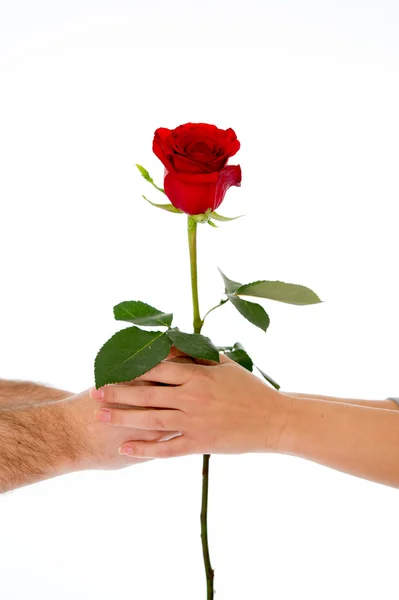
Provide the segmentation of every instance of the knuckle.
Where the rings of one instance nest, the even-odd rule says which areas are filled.
[[[156,368],[156,373],[159,379],[161,379],[165,377],[167,375],[168,371],[168,365],[164,362],[163,361],[159,363]],[[155,367],[153,370],[155,371]]]
[[[192,382],[193,379],[196,379],[200,377],[200,373],[201,373],[200,369],[198,369],[198,365],[194,363],[187,363],[186,367],[188,375],[188,382]]]
[[[207,407],[212,403],[213,399],[213,395],[210,389],[204,384],[201,388],[192,390],[188,398],[191,404],[198,405],[202,408]]]
[[[151,406],[151,404],[153,396],[153,392],[151,388],[151,386],[147,386],[140,390],[140,404],[145,407],[147,407]]]
[[[162,429],[163,423],[163,421],[161,417],[157,414],[157,411],[153,410],[152,411],[148,411],[146,417],[146,425],[149,430],[157,430]]]
[[[197,385],[201,390],[206,390],[209,386],[213,380],[213,367],[204,367],[198,372],[197,377]]]
[[[104,389],[108,390],[108,397],[107,401],[112,404],[116,404],[117,402],[117,389],[115,385],[111,385],[109,386],[108,386]]]
[[[120,417],[118,409],[111,408],[107,408],[106,410],[108,414],[107,418],[102,418],[99,420],[104,421],[110,423],[108,424],[116,425],[120,425],[121,423],[121,417]]]
[[[143,450],[140,444],[131,444],[132,455],[135,457],[141,457],[143,454]]]
[[[110,418],[111,423],[115,424],[116,425],[124,425],[126,420],[126,415],[124,410],[118,409],[112,409],[111,411],[110,409],[111,416],[111,420]]]
[[[165,428],[163,416],[162,418],[159,414],[155,413],[154,417],[155,427],[156,430],[162,430]]]

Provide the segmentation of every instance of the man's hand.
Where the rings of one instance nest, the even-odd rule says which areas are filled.
[[[161,386],[142,387],[122,384],[104,386],[100,391],[93,390],[93,396],[107,404],[97,415],[123,431],[129,427],[142,431],[143,435],[150,431],[176,431],[182,434],[168,441],[131,441],[122,445],[120,452],[136,458],[158,458],[193,454],[262,452],[275,450],[280,432],[287,418],[287,412],[282,410],[291,400],[268,386],[261,380],[223,355],[220,355],[220,364],[209,366],[194,364],[179,364],[165,361],[134,381],[165,384]],[[130,411],[119,409],[116,405],[136,406],[147,409]]]
[[[113,429],[94,419],[94,412],[98,405],[90,396],[88,390],[75,394],[28,382],[0,380],[0,493],[45,479],[74,471],[89,469],[115,469],[144,461],[128,459],[118,454],[118,446],[131,439],[157,440],[166,435],[165,432],[138,432],[131,429]]]
[[[172,436],[171,432],[153,430],[148,432],[141,429],[135,429],[130,426],[115,428],[110,428],[107,423],[95,418],[98,414],[98,402],[91,397],[90,392],[96,388],[91,388],[80,393],[59,403],[62,407],[74,430],[81,446],[80,458],[76,464],[77,470],[94,469],[116,469],[147,461],[149,458],[132,460],[118,453],[118,447],[131,440],[156,441]],[[118,409],[125,412],[135,412],[131,407]],[[135,383],[130,387],[137,387],[141,384]]]

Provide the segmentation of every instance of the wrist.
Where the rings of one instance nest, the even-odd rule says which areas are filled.
[[[86,470],[95,468],[93,458],[94,453],[89,442],[90,438],[90,433],[89,431],[90,425],[88,421],[82,413],[82,408],[79,394],[57,402],[61,417],[65,425],[64,431],[65,457],[63,465],[66,473]]]
[[[295,409],[296,398],[276,391],[271,401],[271,409],[268,426],[269,432],[267,443],[267,451],[274,453],[283,454],[287,452],[288,443],[287,442],[287,432],[289,428],[293,413]]]
[[[0,411],[0,435],[2,443],[2,450],[0,458],[0,491],[7,491],[53,477],[65,474],[78,469],[79,457],[78,448],[74,442],[75,434],[71,427],[69,417],[61,401],[51,401],[20,407],[5,408]]]

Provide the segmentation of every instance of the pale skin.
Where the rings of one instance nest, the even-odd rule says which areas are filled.
[[[118,429],[134,428],[145,433],[149,431],[176,431],[181,434],[167,441],[132,441],[121,445],[119,452],[134,459],[175,457],[192,454],[228,454],[270,452],[296,456],[366,479],[399,488],[399,409],[392,400],[370,400],[335,398],[322,395],[300,394],[276,391],[257,377],[222,355],[221,364],[209,366],[194,364],[162,363],[136,380],[149,383],[163,383],[164,387],[155,386],[139,387],[128,384],[107,385],[97,391],[94,387],[90,393],[100,402],[94,417]],[[126,411],[113,406],[117,404],[147,409]]]

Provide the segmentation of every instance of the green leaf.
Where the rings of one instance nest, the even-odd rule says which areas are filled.
[[[210,220],[209,219],[208,224],[214,228],[217,228],[217,225],[213,222]]]
[[[177,329],[170,329],[167,333],[174,346],[179,350],[190,356],[195,358],[220,362],[219,352],[209,338],[200,334],[191,334],[182,332],[176,328]]]
[[[253,361],[244,349],[240,349],[235,347],[232,351],[225,352],[225,355],[232,360],[239,364],[246,369],[251,372],[253,371]]]
[[[298,305],[307,305],[319,303],[321,302],[320,298],[310,289],[305,286],[277,281],[259,281],[243,285],[234,291],[238,295],[242,295],[258,297],[270,299],[281,302]]]
[[[153,368],[168,356],[172,344],[166,332],[156,331],[145,331],[133,326],[120,331],[113,335],[100,349],[95,360],[95,384],[97,388],[107,384],[118,383],[132,380]]]
[[[149,203],[153,206],[160,209],[165,210],[169,212],[176,213],[180,213],[184,212],[170,204],[158,204],[154,203],[147,198],[143,195],[142,197]]]
[[[262,370],[257,366],[255,365],[257,369],[261,374],[275,389],[279,390],[281,386],[278,384],[269,376]]]
[[[229,299],[235,308],[249,321],[253,324],[259,327],[265,332],[269,326],[270,320],[266,312],[263,307],[258,304],[243,300],[232,294],[228,294]]]
[[[161,188],[156,185],[153,180],[149,173],[145,168],[138,164],[136,164],[136,166],[141,174],[145,180],[152,184],[155,188],[163,193],[165,193],[164,189]]]
[[[241,343],[237,342],[232,348],[226,347],[225,348],[219,347],[220,350],[225,349],[224,354],[248,370],[252,372],[254,366],[267,381],[276,389],[280,389],[280,386],[269,376],[262,370],[258,366],[254,365],[253,361],[245,350]]]
[[[219,267],[218,269],[224,281],[226,294],[235,293],[238,288],[242,287],[243,284],[233,281],[226,277]]]
[[[234,350],[240,349],[241,350],[245,350],[245,349],[241,343],[240,342],[236,342],[233,347]]]
[[[235,220],[244,217],[244,215],[240,215],[235,217],[229,218],[230,217],[225,217],[213,211],[213,212],[210,213],[210,217],[214,219],[214,220],[221,221],[225,222]]]
[[[140,301],[124,301],[115,306],[113,310],[115,319],[132,323],[143,326],[163,326],[170,327],[173,319],[173,314],[169,313],[164,313],[149,305]]]

